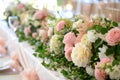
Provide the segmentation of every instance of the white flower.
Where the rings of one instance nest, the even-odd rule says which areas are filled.
[[[85,45],[81,43],[77,43],[73,49],[71,54],[71,58],[74,64],[78,66],[79,67],[86,67],[86,66],[90,61],[90,59],[92,55],[90,48],[89,48]]]
[[[90,66],[86,66],[86,72],[91,76],[95,75],[94,74],[94,69]]]
[[[90,41],[88,39],[87,34],[84,34],[81,39],[81,43],[84,44],[88,47],[90,48],[88,49],[92,49],[92,45]]]
[[[112,68],[113,70],[114,71],[109,71],[111,70],[107,71],[107,74],[109,74],[111,80],[112,79],[120,80],[120,65],[116,65]]]
[[[88,40],[91,42],[95,42],[98,38],[98,33],[94,30],[89,30],[87,33]]]
[[[84,20],[80,19],[78,21],[73,23],[73,28],[78,28],[83,21]]]
[[[105,54],[107,49],[109,48],[105,45],[104,45],[100,48],[99,49],[100,52],[98,52],[99,58],[101,61],[103,58],[107,58],[106,54]]]
[[[62,43],[61,42],[59,39],[61,36],[59,35],[53,35],[50,41],[50,45],[49,43],[50,47],[50,50],[55,52],[56,53],[60,53],[60,47]]]

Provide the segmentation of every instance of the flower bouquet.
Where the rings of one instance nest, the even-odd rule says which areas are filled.
[[[83,79],[95,80],[93,79],[101,80],[120,79],[120,74],[119,76],[120,71],[119,67],[120,63],[119,62],[120,52],[119,47],[120,49],[120,28],[118,27],[118,23],[110,20],[106,18],[103,18],[94,16],[90,18],[82,16],[83,17],[73,17],[74,21],[64,18],[49,20],[46,21],[46,25],[43,30],[43,28],[40,28],[38,33],[33,33],[31,34],[29,28],[25,29],[24,30],[25,37],[27,37],[28,33],[32,35],[32,41],[34,41],[33,45],[35,45],[35,49],[36,53],[34,53],[34,56],[42,58],[43,60],[42,64],[46,67],[52,70],[56,71],[60,69],[62,74],[68,79],[73,80],[85,80]],[[47,29],[47,31],[43,31],[46,29]],[[28,37],[28,41],[30,41],[29,38]],[[35,29],[30,29],[33,30]]]
[[[120,79],[120,29],[118,23],[114,21],[112,21],[106,18],[102,18],[97,16],[93,16],[89,18],[85,16],[76,16],[71,19],[63,18],[56,19],[58,18],[56,18],[50,13],[45,9],[43,10],[34,10],[28,14],[31,15],[27,18],[24,17],[19,19],[21,19],[20,27],[16,30],[16,34],[18,37],[20,42],[21,41],[28,41],[31,45],[35,47],[34,49],[35,51],[34,55],[36,58],[40,58],[43,60],[41,64],[47,68],[51,70],[58,71],[66,77],[66,79],[75,80],[96,80],[94,79],[101,80],[109,80],[116,79],[116,80]],[[16,15],[20,16],[19,14]]]
[[[32,16],[35,10],[32,6],[31,4],[24,4],[18,1],[17,0],[17,4],[16,4],[11,3],[11,5],[7,7],[7,8],[4,14],[6,16],[6,20],[8,23],[9,27],[14,29],[14,27],[16,31],[16,27],[17,28],[22,25],[26,23],[27,23],[28,19]]]

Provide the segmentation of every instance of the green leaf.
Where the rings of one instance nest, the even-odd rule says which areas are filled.
[[[101,33],[103,34],[107,33],[108,29],[107,31],[107,28],[101,28]]]
[[[118,60],[113,60],[112,65],[113,66],[120,64],[119,63],[119,61]]]
[[[99,38],[98,38],[93,45],[95,49],[102,45],[103,44],[103,40],[102,40]]]
[[[33,54],[36,58],[37,54],[37,53],[33,53]]]
[[[108,29],[103,27],[100,25],[94,25],[93,27],[88,29],[89,30],[95,30],[99,33],[105,34],[106,32],[107,34]]]
[[[61,69],[61,73],[65,76],[69,75],[68,74],[68,72],[67,71],[63,69],[62,71]]]
[[[107,57],[108,56],[114,53],[115,49],[115,46],[111,46],[113,47],[108,47],[107,51],[106,52]]]
[[[115,54],[117,55],[120,55],[120,44],[119,44],[117,46],[116,44],[116,49],[115,52],[116,50]]]
[[[116,44],[115,51],[115,58],[118,60],[120,60],[120,44],[118,44],[117,46]]]
[[[113,21],[112,24],[113,26],[117,27],[118,25],[118,23]]]

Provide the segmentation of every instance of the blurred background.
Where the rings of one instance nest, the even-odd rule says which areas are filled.
[[[5,11],[8,6],[13,6],[13,4],[17,4],[19,2],[26,4],[31,4],[33,8],[38,9],[46,8],[47,9],[53,13],[55,13],[55,15],[59,17],[60,14],[61,16],[69,18],[72,17],[72,16],[78,14],[76,15],[81,14],[89,16],[96,14],[105,17],[103,16],[108,17],[116,21],[119,21],[120,23],[120,0],[0,0],[0,19],[3,19],[5,17],[4,14]],[[59,15],[56,13],[59,12]]]

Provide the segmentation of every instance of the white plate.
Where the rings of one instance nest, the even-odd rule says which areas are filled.
[[[10,68],[10,66],[6,65],[4,66],[0,66],[0,70],[5,70]]]

